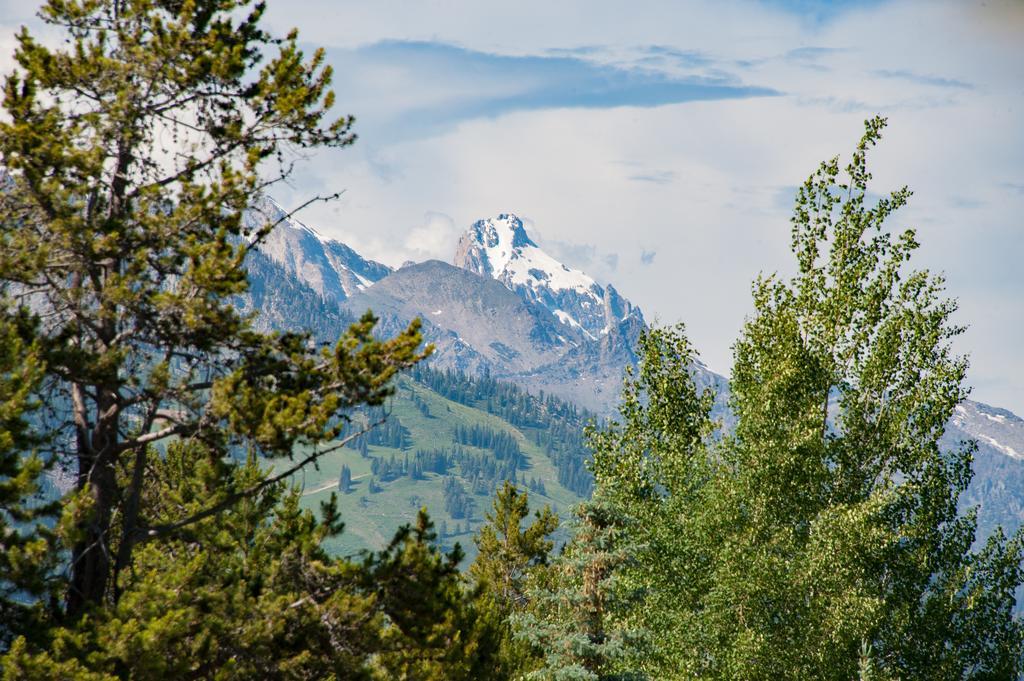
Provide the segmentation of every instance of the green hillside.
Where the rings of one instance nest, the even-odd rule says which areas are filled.
[[[317,467],[309,467],[292,478],[303,490],[303,505],[315,509],[336,491],[347,530],[328,545],[330,551],[344,555],[383,547],[401,524],[411,521],[419,507],[427,507],[447,547],[459,542],[472,560],[475,548],[471,537],[483,522],[495,486],[512,477],[529,492],[532,506],[549,505],[562,514],[590,493],[591,481],[583,463],[587,455],[581,433],[593,415],[555,398],[534,396],[511,384],[449,372],[421,368],[398,380],[396,394],[382,410],[354,415],[355,422],[375,422],[384,417],[386,422],[344,448],[322,456]],[[344,468],[348,468],[348,491],[342,492],[340,482]]]

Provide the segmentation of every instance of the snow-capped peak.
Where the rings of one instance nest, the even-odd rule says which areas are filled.
[[[478,221],[469,229],[460,242],[455,264],[485,276],[491,276],[502,281],[511,288],[517,285],[534,286],[544,286],[553,291],[571,289],[599,300],[596,289],[600,288],[593,279],[581,271],[569,268],[542,250],[529,237],[520,218],[508,212],[495,218]]]
[[[525,299],[543,305],[564,324],[568,332],[584,339],[595,340],[624,324],[643,323],[641,312],[619,296],[612,286],[603,287],[583,272],[565,265],[541,249],[527,234],[519,217],[509,212],[496,217],[475,222],[460,239],[455,258],[455,265],[486,277],[493,277]]]

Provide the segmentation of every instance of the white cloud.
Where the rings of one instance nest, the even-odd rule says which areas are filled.
[[[660,27],[608,29],[602,36],[587,29],[560,38],[562,47],[630,41],[706,50],[722,62],[751,60],[739,67],[745,82],[780,89],[786,97],[681,104],[647,109],[626,107],[598,110],[541,110],[466,121],[443,134],[348,152],[329,161],[334,172],[312,174],[350,188],[340,218],[353,228],[351,236],[378,258],[397,260],[392,244],[404,241],[403,229],[429,210],[449,214],[460,231],[478,218],[509,211],[528,215],[550,249],[600,279],[608,279],[652,316],[684,321],[706,360],[719,371],[728,371],[731,343],[749,307],[749,282],[757,272],[788,269],[788,219],[793,188],[823,159],[848,152],[860,135],[862,119],[876,112],[890,115],[890,129],[872,161],[879,193],[910,183],[917,195],[892,226],[915,225],[924,244],[919,264],[947,273],[950,293],[962,300],[961,320],[973,325],[958,347],[974,351],[971,379],[979,386],[976,397],[1024,411],[1019,398],[1024,372],[1013,338],[1024,337],[1020,307],[992,302],[1018,300],[1024,288],[1011,261],[1024,250],[1020,227],[1022,195],[1006,187],[1024,183],[1024,136],[1016,122],[1022,104],[1021,77],[1010,65],[1020,63],[1022,48],[999,38],[979,46],[985,29],[971,11],[950,3],[893,3],[844,15],[824,25],[808,26],[777,12],[758,24],[728,20],[735,5],[723,5],[714,21],[681,23],[673,36]],[[400,179],[379,180],[367,160],[371,154],[400,169]],[[461,35],[453,25],[449,32],[434,36],[482,48],[483,34]],[[393,22],[381,23],[391,37],[418,37]],[[601,270],[604,256],[619,254],[616,270]],[[557,46],[532,33],[528,38],[537,49]],[[971,88],[941,86],[940,79],[971,84]],[[981,272],[1003,272],[1004,281],[992,281]],[[924,79],[894,78],[890,73],[918,74]],[[645,267],[643,253],[658,252]],[[587,55],[609,55],[598,48]]]
[[[681,42],[689,49],[721,50],[723,33],[728,38],[730,51],[754,54],[768,39],[793,40],[799,39],[800,19],[750,0],[654,0],[640,4],[627,0],[521,0],[515,3],[473,0],[451,0],[443,3],[390,0],[339,3],[333,0],[307,0],[301,3],[270,2],[269,19],[280,31],[297,25],[306,39],[318,44],[353,48],[391,38],[449,42],[476,49],[505,54],[536,54],[543,50],[594,46],[627,48],[638,45],[677,45]],[[337,21],[325,21],[324,17],[338,17]]]
[[[428,212],[424,217],[423,224],[413,228],[409,233],[404,243],[405,249],[409,252],[418,260],[430,259],[451,260],[461,230],[455,224],[451,217],[442,213],[434,212]]]

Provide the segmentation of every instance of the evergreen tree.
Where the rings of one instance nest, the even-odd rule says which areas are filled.
[[[472,513],[473,502],[468,496],[460,481],[453,476],[447,476],[443,483],[443,491],[446,511],[452,518],[457,520],[470,517]]]
[[[339,477],[339,491],[346,494],[350,493],[352,490],[352,481],[351,470],[347,465],[343,465]]]
[[[22,637],[0,661],[6,679],[222,678],[243,679],[478,679],[488,667],[501,679],[493,623],[455,569],[461,554],[442,555],[433,546],[429,520],[422,514],[414,527],[403,527],[385,550],[357,562],[330,558],[321,546],[322,540],[341,531],[333,498],[321,507],[321,519],[299,508],[299,492],[280,483],[265,487],[234,506],[230,515],[204,518],[173,539],[141,545],[117,604],[93,611],[91,617],[51,629],[46,649],[33,650]],[[241,489],[248,489],[268,475],[253,460],[236,467],[201,447],[171,445],[165,458],[155,457],[143,491],[152,514],[175,519],[182,506],[198,510]]]
[[[530,645],[540,658],[539,664],[525,678],[554,681],[615,681],[638,680],[648,678],[641,671],[648,634],[631,620],[630,615],[640,596],[640,591],[623,578],[627,568],[635,562],[636,551],[630,536],[634,532],[630,522],[615,505],[596,499],[582,504],[574,510],[574,538],[553,564],[545,579],[537,580],[529,589],[530,603],[528,608],[511,616],[517,639]]]
[[[440,371],[419,363],[411,372],[415,380],[451,400],[498,415],[513,425],[522,429],[535,429],[534,438],[557,467],[559,483],[581,496],[589,498],[592,487],[592,476],[585,464],[589,454],[584,437],[585,425],[596,420],[596,415],[585,411],[581,412],[572,405],[551,396],[535,397],[514,384],[499,382],[489,377],[473,376],[450,370]],[[514,462],[514,471],[524,467],[517,440],[510,437],[508,444],[510,451],[496,449],[495,453],[503,458],[507,456]],[[456,426],[453,435],[456,443],[469,444],[473,434],[473,428]],[[492,447],[478,440],[473,446]],[[480,436],[482,432],[478,426],[475,435]],[[511,473],[504,478],[512,479]]]
[[[532,569],[546,565],[553,543],[549,537],[558,527],[558,519],[548,507],[535,512],[533,522],[524,528],[522,523],[529,513],[528,496],[506,480],[493,498],[491,511],[486,513],[486,520],[475,539],[479,554],[469,570],[470,576],[490,593],[505,613],[522,609],[525,604],[525,587]]]
[[[158,520],[143,502],[143,488],[155,447],[183,437],[202,442],[221,455],[243,451],[291,457],[295,443],[309,444],[311,453],[280,474],[287,476],[334,445],[348,409],[363,403],[378,404],[391,392],[390,378],[420,358],[417,326],[386,342],[373,338],[374,317],[367,315],[331,348],[312,350],[306,334],[259,334],[231,303],[247,286],[244,256],[259,245],[276,223],[242,217],[262,189],[290,174],[294,150],[344,146],[352,142],[349,118],[329,119],[331,74],[320,50],[306,59],[294,33],[278,39],[261,28],[264,3],[245,0],[48,0],[39,13],[43,21],[66,35],[51,49],[22,29],[15,55],[17,70],[5,79],[0,127],[0,158],[6,171],[0,202],[0,294],[4,316],[19,315],[14,299],[47,318],[33,341],[44,376],[40,396],[64,420],[44,434],[52,452],[75,475],[75,491],[65,502],[75,519],[62,604],[54,602],[53,616],[74,618],[119,600],[136,550],[148,542],[163,540],[257,492],[268,480],[192,514]]]
[[[882,225],[911,195],[905,187],[869,206],[866,154],[879,138],[885,119],[871,119],[842,179],[837,158],[823,164],[799,191],[792,228],[799,273],[788,283],[775,277],[759,278],[754,287],[755,311],[736,344],[731,405],[737,420],[735,433],[711,439],[710,394],[698,395],[687,370],[694,355],[679,331],[655,331],[641,344],[641,369],[627,384],[621,422],[594,437],[597,486],[643,530],[640,559],[623,576],[649,596],[635,612],[658,634],[657,678],[790,679],[911,678],[917,679],[1018,678],[1022,670],[1022,627],[1012,614],[1021,577],[1022,536],[1006,541],[999,532],[976,550],[974,512],[958,515],[957,500],[970,481],[972,442],[947,451],[938,442],[965,391],[966,361],[951,354],[950,341],[962,330],[949,322],[956,304],[942,298],[942,279],[904,266],[917,246],[912,230],[893,237]]]
[[[55,535],[50,529],[58,510],[55,504],[39,501],[44,470],[53,464],[31,451],[41,444],[33,433],[30,420],[39,404],[32,399],[44,372],[38,348],[32,344],[36,325],[25,314],[18,317],[0,316],[0,650],[7,647],[16,633],[32,631],[44,626],[47,612],[40,605],[51,595],[50,574],[56,564]]]
[[[437,537],[425,510],[421,510],[414,525],[401,528],[387,548],[368,559],[364,584],[385,614],[387,626],[381,641],[381,665],[389,674],[384,678],[423,681],[468,681],[511,678],[500,655],[500,624],[495,612],[476,590],[468,591],[458,567],[463,555],[458,543],[449,554],[442,554],[437,547]]]
[[[514,639],[509,618],[513,613],[522,612],[528,605],[526,590],[539,579],[543,580],[549,556],[554,544],[549,536],[558,528],[558,519],[547,507],[534,513],[534,521],[524,528],[523,523],[529,514],[528,497],[507,480],[497,491],[492,501],[492,508],[474,539],[478,548],[477,557],[469,569],[469,574],[481,590],[501,622],[501,656],[507,668],[520,674],[537,667],[538,659],[528,645]]]

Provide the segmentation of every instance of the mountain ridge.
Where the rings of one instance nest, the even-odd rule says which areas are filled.
[[[495,218],[479,220],[463,233],[458,243],[453,264],[482,276],[496,279],[525,299],[543,306],[550,310],[574,336],[581,334],[590,340],[597,340],[631,319],[641,326],[645,324],[640,309],[621,296],[611,285],[604,287],[580,270],[573,269],[546,253],[527,234],[521,219],[511,213],[502,213]]]
[[[285,269],[290,274],[326,299],[340,303],[395,271],[386,265],[363,257],[346,244],[324,236],[314,229],[291,217],[285,209],[270,196],[263,196],[242,216],[246,227],[252,232],[266,225],[276,225],[255,249]]]
[[[262,249],[250,257],[250,274],[254,275],[250,293],[238,298],[242,310],[260,312],[261,324],[276,328],[310,328],[321,341],[336,338],[345,325],[370,308],[380,317],[379,334],[393,335],[416,316],[423,318],[424,338],[437,346],[430,366],[510,381],[532,392],[555,395],[605,417],[614,416],[625,367],[635,364],[635,341],[646,326],[638,307],[624,304],[611,314],[625,313],[613,328],[600,327],[592,339],[567,323],[556,313],[565,302],[546,296],[549,280],[528,271],[540,260],[519,218],[503,213],[507,239],[491,245],[487,252],[487,220],[474,223],[460,242],[455,265],[438,261],[410,264],[398,270],[376,271],[382,276],[342,296],[318,292],[312,285],[319,281],[294,265],[303,258],[289,258],[288,249],[309,246],[297,238],[271,241],[277,249]],[[975,478],[963,498],[964,506],[979,506],[979,537],[987,536],[998,523],[1011,530],[1024,524],[1024,420],[1009,411],[971,400],[964,401],[948,424],[942,445],[952,447],[966,439],[976,440]],[[693,374],[698,387],[712,387],[718,395],[714,415],[728,421],[728,380],[697,363]],[[611,287],[601,287],[600,295],[586,280],[575,279],[582,287],[570,287],[577,303],[589,301],[594,309]],[[508,250],[504,261],[490,255],[503,243],[527,254],[513,269],[506,267],[515,254]],[[592,319],[606,325],[609,315],[603,310]],[[307,228],[299,223],[288,226],[295,233]],[[558,267],[580,275],[552,258]]]

